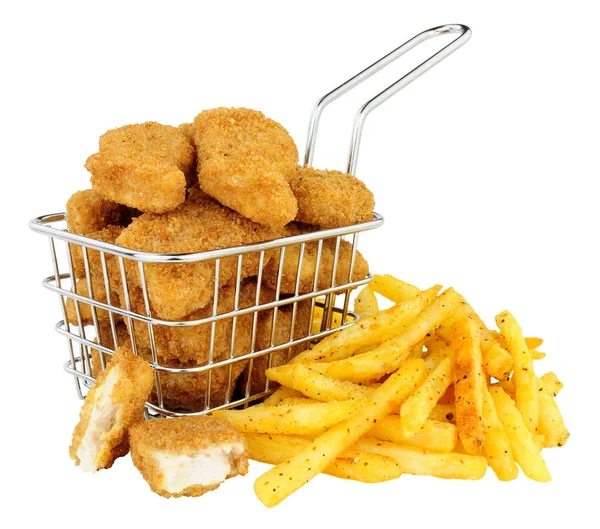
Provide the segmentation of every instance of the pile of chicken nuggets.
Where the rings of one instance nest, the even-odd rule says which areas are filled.
[[[91,174],[91,189],[77,192],[67,201],[66,214],[68,232],[138,251],[171,254],[193,253],[240,246],[369,221],[373,219],[374,197],[364,183],[352,175],[298,165],[298,148],[285,128],[258,111],[242,108],[219,108],[202,111],[193,121],[176,127],[152,122],[129,125],[110,130],[100,137],[98,152],[88,157],[85,166]],[[142,277],[138,263],[71,244],[71,257],[76,294],[169,323],[197,320],[321,289],[363,279],[369,274],[367,262],[358,251],[352,263],[352,245],[345,240],[325,239],[320,248],[316,242],[286,246],[283,257],[280,249],[231,257],[185,263],[144,263]],[[153,324],[151,331],[146,321],[126,318],[69,298],[65,307],[71,325],[96,325],[98,343],[110,349],[135,350],[139,359],[176,369],[198,367],[279,345],[310,335],[310,300],[281,306],[275,317],[272,309],[259,311],[255,322],[253,312],[207,324],[184,326]],[[141,385],[147,399],[169,410],[198,412],[232,401],[233,394],[252,395],[267,390],[265,369],[282,364],[303,350],[303,344],[290,349],[228,364],[200,372],[160,372],[160,391],[153,377],[145,377],[150,383]],[[107,354],[93,349],[90,368],[94,377],[102,377],[112,362]]]

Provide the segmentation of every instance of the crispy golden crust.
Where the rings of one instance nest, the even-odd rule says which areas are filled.
[[[303,257],[298,288],[300,294],[307,293],[313,291],[314,279],[318,257],[318,242],[306,243]],[[285,294],[293,294],[296,287],[297,272],[300,253],[300,244],[286,247],[284,257],[281,281],[281,292]],[[336,244],[334,238],[323,241],[317,285],[317,289],[325,289],[331,286]],[[352,252],[352,246],[349,242],[342,240],[340,245],[334,285],[340,285],[349,281]],[[275,257],[268,263],[263,272],[263,283],[269,287],[275,289],[277,284],[277,277],[279,266],[279,258]],[[356,251],[356,255],[352,277],[353,281],[364,279],[369,273],[368,264],[360,252]]]
[[[107,303],[107,296],[104,281],[96,276],[92,275],[91,280],[93,292],[93,299],[103,303]],[[77,302],[82,325],[90,325],[94,324],[91,304],[84,302]],[[79,320],[77,316],[76,303],[73,299],[67,297],[66,306],[67,320],[74,325],[79,325]],[[88,283],[84,278],[76,281],[75,293],[85,297],[92,298],[89,293]],[[100,308],[96,308],[95,311],[97,320],[99,324],[109,324],[110,318],[109,312]],[[111,303],[115,306],[119,306],[119,300],[118,295],[114,290],[111,294]],[[115,313],[114,317],[117,322],[122,318]]]
[[[222,206],[197,188],[191,188],[188,200],[174,211],[161,215],[145,214],[136,219],[123,232],[115,242],[128,248],[152,252],[179,253],[197,252],[254,243],[278,237],[281,232],[255,223]],[[149,297],[154,315],[167,320],[178,320],[208,305],[214,294],[215,265],[213,261],[179,264],[147,264],[145,270]],[[237,257],[222,259],[220,263],[219,285],[223,287],[234,282],[237,269]],[[259,261],[259,254],[246,254],[243,259],[241,279],[257,274]],[[136,263],[127,263],[132,285],[139,284],[139,275]],[[263,264],[267,263],[272,254],[266,254]]]
[[[231,470],[226,479],[240,475],[245,475],[248,470],[248,457],[246,443],[244,437],[232,426],[227,421],[210,416],[205,415],[194,417],[183,417],[146,420],[135,425],[130,431],[132,460],[152,490],[163,497],[199,496],[208,491],[217,489],[219,484],[208,486],[198,485],[186,488],[180,493],[171,493],[161,488],[162,482],[162,475],[154,454],[158,451],[168,451],[178,455],[193,455],[202,450],[221,445],[238,444],[244,446],[244,451],[232,460]]]
[[[257,394],[266,390],[266,377],[265,372],[268,367],[276,367],[284,364],[308,347],[308,342],[289,348],[280,350],[271,354],[270,364],[268,355],[256,357],[252,363],[252,368],[250,379],[249,395]],[[291,328],[293,309],[291,305],[285,307],[278,311],[273,339],[273,345],[280,345],[289,341],[292,333]],[[273,310],[262,312],[258,318],[257,333],[255,348],[256,352],[271,347],[271,340],[273,317]],[[308,300],[297,304],[293,338],[298,339],[308,336],[310,329],[310,314],[311,302]],[[245,395],[250,371],[250,362],[237,380],[237,390],[240,395]],[[272,381],[268,387],[272,388],[279,385]]]
[[[86,162],[86,168],[90,171],[92,186],[99,194],[113,201],[147,212],[162,213],[173,209],[185,201],[187,179],[191,178],[194,171],[195,157],[194,149],[187,136],[178,128],[151,122],[129,125],[109,131],[100,137],[99,152],[89,157]]]
[[[89,238],[108,243],[114,244],[124,228],[118,225],[109,225],[98,231],[84,234]],[[83,255],[82,247],[73,243],[71,246],[71,253],[73,268],[76,278],[85,278],[85,265]],[[91,276],[103,282],[103,273],[100,252],[89,249],[87,251],[89,267]],[[108,272],[109,261],[116,259],[110,254],[105,254],[105,258]]]
[[[117,225],[122,223],[124,219],[124,212],[121,205],[104,198],[92,189],[75,192],[66,203],[66,216],[68,231],[72,233],[86,235],[103,229],[112,224]]]
[[[293,140],[283,127],[260,112],[243,108],[217,108],[204,111],[195,118],[193,125],[194,142],[197,148],[199,185],[206,192],[225,205],[254,221],[267,226],[281,227],[294,219],[297,213],[297,204],[287,179],[293,171],[298,159],[298,152]]]
[[[345,226],[373,220],[374,196],[362,181],[351,175],[337,171],[319,170],[309,167],[297,166],[295,172],[291,173],[289,182],[298,203],[297,221],[315,225],[325,228],[332,228]]]
[[[125,348],[119,348],[115,353],[112,360],[106,370],[100,373],[88,394],[80,413],[80,420],[73,433],[72,443],[70,447],[70,456],[79,465],[80,461],[77,453],[87,429],[90,425],[91,416],[106,379],[113,370],[117,369],[119,374],[118,380],[110,394],[110,399],[118,408],[114,423],[102,436],[102,445],[96,457],[95,462],[97,469],[110,468],[117,458],[127,453],[129,446],[128,435],[129,429],[134,423],[143,419],[144,404],[150,393],[154,380],[152,370],[146,362]]]

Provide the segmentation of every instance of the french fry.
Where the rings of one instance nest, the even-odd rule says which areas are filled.
[[[350,447],[378,421],[390,413],[392,407],[402,402],[425,377],[426,372],[423,360],[415,359],[407,362],[384,382],[352,417],[335,425],[313,441],[299,453],[268,471],[256,480],[254,487],[257,497],[268,507],[275,506],[295,491],[307,483]]]
[[[480,454],[484,441],[485,434],[482,420],[483,392],[487,382],[483,379],[482,360],[478,330],[472,320],[466,317],[456,323],[452,331],[452,344],[455,351],[454,382],[456,414],[456,421],[459,436],[467,454],[474,455]]]
[[[521,414],[512,399],[498,386],[490,388],[490,393],[493,399],[498,416],[509,439],[513,456],[516,461],[523,470],[526,476],[534,480],[545,482],[550,481],[551,477],[538,448],[535,443],[532,435],[525,423]]]
[[[428,369],[432,370],[439,365],[441,361],[447,358],[454,359],[454,351],[452,347],[448,345],[444,346],[446,347],[436,349],[424,358],[426,366]]]
[[[354,446],[355,449],[391,457],[397,460],[402,474],[426,475],[449,479],[464,479],[475,480],[480,479],[485,475],[487,464],[485,457],[454,453],[428,453],[417,448],[402,446],[396,444],[369,438],[359,440]]]
[[[559,392],[564,386],[560,381],[556,375],[556,374],[552,372],[548,372],[540,377],[540,381],[541,381],[544,388],[551,393],[553,397],[557,396]]]
[[[274,405],[280,402],[285,399],[292,397],[301,397],[302,395],[301,393],[293,389],[284,387],[280,387],[273,393],[262,402],[262,404],[270,406]]]
[[[498,382],[491,385],[491,387],[497,386],[502,388],[514,401],[515,397],[515,391],[514,382],[512,378],[508,380],[506,380],[498,381]]]
[[[515,399],[517,408],[521,414],[528,429],[532,434],[536,434],[539,417],[539,402],[537,382],[533,365],[533,361],[519,325],[513,316],[507,310],[496,316],[496,322],[506,342],[514,363],[514,374],[512,378],[515,386]]]
[[[497,414],[495,406],[489,391],[485,387],[484,391],[483,404],[482,409],[483,413],[482,417],[485,428],[484,449],[488,462],[489,466],[491,466],[499,480],[504,481],[509,481],[515,479],[518,475],[518,470],[511,452],[509,439],[501,424]]]
[[[539,347],[543,344],[543,339],[536,337],[525,337],[525,342],[528,348],[528,349],[533,350],[537,349]]]
[[[292,359],[290,363],[296,364],[300,363],[329,362],[347,358],[351,356],[362,348],[378,344],[394,337],[405,329],[435,298],[441,287],[435,286],[420,294],[414,299],[380,312],[373,316],[365,318],[356,324],[325,338],[311,349],[303,352]]]
[[[448,289],[437,298],[420,313],[405,330],[402,334],[384,342],[378,347],[368,352],[348,358],[322,364],[309,365],[320,373],[334,378],[356,382],[363,382],[377,379],[398,369],[400,365],[409,355],[412,347],[420,342],[431,332],[436,328],[461,304],[453,289]]]
[[[545,358],[546,357],[546,353],[536,350],[534,350],[530,349],[529,352],[531,355],[533,360],[540,360]]]
[[[371,285],[366,285],[358,294],[354,302],[354,311],[362,318],[373,316],[379,312],[378,303],[375,293]]]
[[[553,447],[560,447],[564,445],[568,439],[570,434],[565,425],[559,408],[553,397],[554,393],[551,387],[552,382],[551,377],[547,377],[549,386],[548,388],[540,378],[539,403],[539,433],[544,436],[544,446],[548,448]]]
[[[430,373],[421,386],[420,386],[405,400],[400,409],[400,424],[403,437],[409,437],[416,434],[424,425],[431,411],[437,403],[438,399],[443,395],[452,381],[452,359],[446,358]]]
[[[546,441],[546,437],[542,434],[536,434],[532,436],[535,444],[538,450],[540,451],[545,447]]]
[[[380,440],[389,441],[397,444],[419,448],[427,451],[444,453],[453,451],[456,444],[457,436],[457,430],[456,426],[450,423],[437,421],[428,419],[417,433],[411,436],[405,436],[402,431],[400,417],[397,415],[389,415],[378,422],[368,433],[369,436]]]
[[[324,468],[323,473],[346,479],[350,479],[368,483],[383,482],[400,476],[399,466],[395,459],[385,456],[365,452],[349,451],[332,461],[328,466]],[[249,457],[254,460],[275,465],[282,463],[300,452],[310,443],[308,439],[290,436],[246,433],[244,435],[248,448]]]
[[[216,410],[212,414],[228,421],[237,429],[242,432],[282,434],[293,435],[308,435],[322,432],[327,428],[348,419],[356,410],[359,405],[356,401],[334,401],[329,403],[313,402],[303,404],[251,407],[244,410]]]
[[[299,397],[289,397],[282,400],[278,403],[272,405],[276,407],[283,406],[292,406],[298,404],[316,403],[320,401],[314,399],[308,398],[303,395]]]
[[[334,400],[356,400],[363,399],[369,396],[373,393],[374,389],[358,385],[351,382],[343,381],[322,375],[308,366],[303,364],[288,364],[266,370],[266,373],[269,378],[285,386],[300,392],[304,395],[313,399],[324,402],[328,402]]]
[[[418,288],[405,282],[395,278],[390,275],[374,275],[371,285],[374,291],[380,294],[395,303],[401,303],[414,298],[421,292]]]
[[[456,410],[454,404],[442,404],[438,403],[430,412],[429,419],[437,421],[454,423],[456,419]]]

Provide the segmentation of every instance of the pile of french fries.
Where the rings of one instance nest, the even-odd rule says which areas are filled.
[[[518,477],[517,463],[527,477],[539,481],[551,480],[540,449],[564,445],[569,435],[554,398],[563,386],[552,372],[537,378],[533,361],[546,355],[537,350],[543,340],[536,338],[524,338],[519,324],[508,311],[496,316],[498,331],[489,330],[462,296],[450,288],[441,293],[440,285],[423,291],[390,276],[378,276],[356,296],[355,311],[362,317],[357,323],[330,336],[292,359],[289,364],[267,370],[267,376],[282,386],[260,404],[241,410],[224,410],[213,412],[229,421],[245,435],[252,459],[275,465],[254,483],[257,496],[268,508],[276,505],[320,473],[372,483],[389,480],[407,474],[459,479],[482,479],[489,465],[501,481]],[[395,304],[386,310],[378,309],[378,294]]]

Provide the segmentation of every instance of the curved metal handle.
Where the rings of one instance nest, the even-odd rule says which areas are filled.
[[[362,105],[355,116],[349,153],[348,158],[347,173],[355,174],[364,122],[369,113],[395,94],[441,61],[463,45],[470,39],[472,32],[467,26],[459,24],[450,24],[429,29],[417,35],[331,91],[317,101],[311,113],[304,163],[308,166],[312,164],[321,114],[327,105],[421,43],[432,38],[445,34],[460,34],[457,38],[423,62],[418,66]]]

